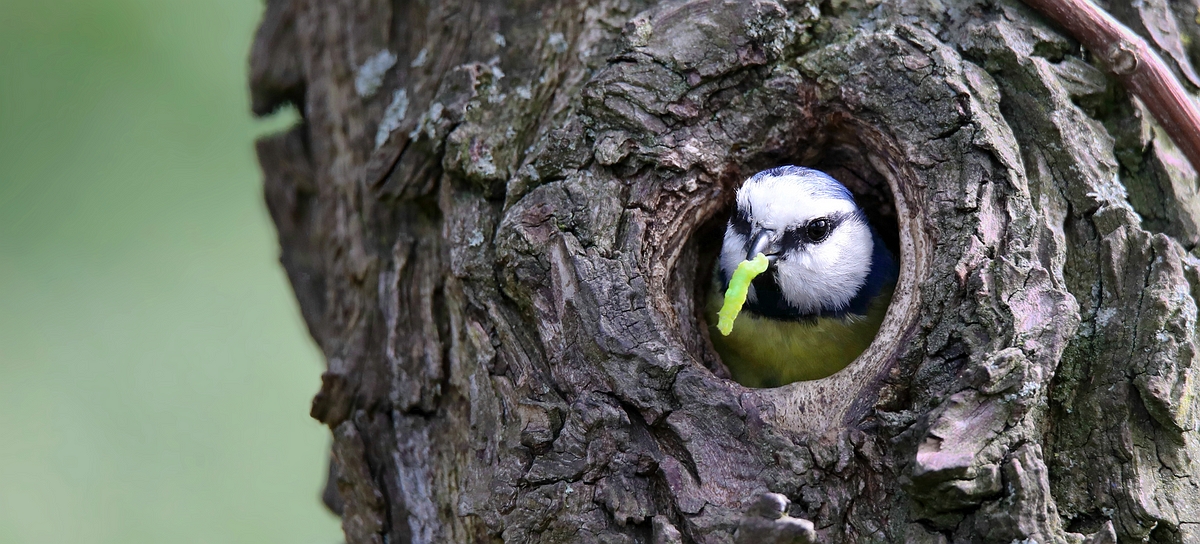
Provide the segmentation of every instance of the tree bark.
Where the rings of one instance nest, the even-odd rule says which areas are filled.
[[[334,433],[329,504],[340,513],[349,543],[500,542],[1071,542],[1200,542],[1200,441],[1196,392],[1200,211],[1197,174],[1137,101],[1072,39],[1016,0],[806,1],[788,0],[523,0],[270,0],[250,59],[254,112],[263,115],[291,103],[303,118],[293,129],[258,142],[267,200],[304,319],[329,363],[311,413]],[[830,378],[759,391],[733,383],[711,347],[702,309],[714,256],[737,184],[758,170],[791,162],[825,169],[851,188],[902,262],[896,295],[877,340],[855,363]],[[1114,0],[1108,10],[1148,40],[1194,94],[1200,38],[1196,0]]]

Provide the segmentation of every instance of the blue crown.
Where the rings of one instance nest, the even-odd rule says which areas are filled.
[[[753,182],[772,177],[796,177],[803,183],[811,187],[814,195],[818,197],[831,198],[855,202],[852,193],[842,184],[824,172],[810,168],[792,165],[786,165],[765,170],[756,174],[749,179],[747,183]]]

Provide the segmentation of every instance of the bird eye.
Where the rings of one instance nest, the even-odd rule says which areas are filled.
[[[809,240],[814,243],[818,243],[824,240],[828,235],[831,229],[831,224],[827,219],[821,218],[809,222],[806,227],[806,233]]]

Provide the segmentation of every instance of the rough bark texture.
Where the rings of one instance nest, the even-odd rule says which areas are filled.
[[[1200,285],[1200,202],[1196,173],[1137,104],[1074,42],[1015,0],[880,2],[568,0],[270,0],[251,60],[252,102],[260,115],[292,102],[304,118],[294,129],[259,142],[266,195],[301,311],[329,363],[311,412],[334,432],[329,504],[341,513],[348,542],[748,542],[939,542],[1200,542],[1200,452],[1196,322]],[[902,259],[900,286],[880,336],[858,361],[832,378],[754,391],[730,381],[710,346],[700,305],[736,184],[757,170],[786,162],[822,167],[849,185]],[[1196,0],[1121,0],[1106,7],[1156,46],[1193,93],[1200,40]]]

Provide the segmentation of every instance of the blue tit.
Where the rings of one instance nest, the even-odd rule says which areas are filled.
[[[712,342],[736,381],[749,387],[770,387],[828,376],[847,366],[869,346],[883,321],[898,274],[896,262],[845,186],[823,172],[803,167],[783,166],[760,172],[749,179],[737,192],[736,207],[727,226],[707,307]],[[771,265],[751,282],[746,302],[728,337],[716,330],[717,314],[732,276],[739,263],[763,253]]]

